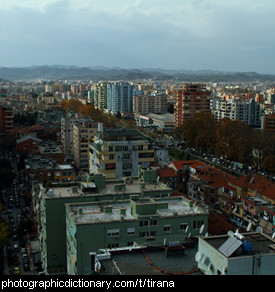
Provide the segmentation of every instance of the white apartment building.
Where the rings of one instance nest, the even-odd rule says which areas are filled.
[[[257,128],[261,126],[260,108],[260,104],[251,99],[247,102],[242,102],[237,98],[233,98],[235,99],[230,99],[226,101],[219,99],[215,99],[215,102],[212,103],[212,110],[218,120],[225,118],[228,118],[232,120],[238,120],[242,121],[250,126]]]

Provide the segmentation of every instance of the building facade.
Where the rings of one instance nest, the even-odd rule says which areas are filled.
[[[46,274],[62,274],[66,273],[67,262],[66,251],[66,221],[65,204],[69,203],[106,201],[129,200],[131,195],[144,196],[152,198],[157,197],[166,197],[170,196],[172,189],[163,184],[156,181],[152,182],[152,177],[156,178],[156,174],[152,176],[152,173],[147,174],[147,170],[144,170],[141,179],[136,178],[110,181],[106,181],[106,177],[100,174],[89,176],[86,182],[67,184],[56,184],[45,187],[41,184],[33,184],[32,191],[32,203],[35,217],[38,223],[39,237],[41,248],[41,259],[43,268]]]
[[[107,179],[118,179],[127,176],[137,176],[138,170],[138,166],[147,167],[154,162],[154,152],[149,141],[145,137],[142,133],[137,130],[111,129],[104,129],[99,136],[95,138],[95,140],[90,142],[90,149],[89,172],[94,174],[99,173],[106,175]]]
[[[211,102],[212,96],[210,91],[206,89],[206,85],[202,84],[182,84],[182,87],[175,91],[175,126],[176,128],[182,125],[184,120],[192,118],[197,113],[202,111],[211,113]]]
[[[61,120],[61,142],[64,148],[64,154],[67,155],[73,155],[73,129],[74,125],[82,124],[86,122],[93,121],[89,118],[81,118],[76,115],[74,116],[62,117]]]
[[[232,120],[239,120],[243,122],[252,127],[259,128],[261,125],[261,115],[260,104],[254,101],[254,99],[250,99],[250,101],[246,102],[242,102],[237,98],[233,98],[235,99],[230,99],[226,101],[219,99],[215,100],[215,105],[213,109],[213,112],[216,118],[218,119],[228,118]]]
[[[101,250],[116,251],[129,251],[135,247],[141,247],[145,248],[152,247],[165,247],[165,245],[180,245],[186,243],[188,238],[199,235],[203,227],[203,233],[207,233],[207,214],[201,209],[196,209],[190,208],[189,200],[182,197],[160,198],[139,198],[134,196],[129,200],[123,201],[98,203],[98,202],[78,204],[66,204],[66,213],[67,271],[69,275],[83,275],[91,272],[91,258],[90,254],[100,254]]]
[[[206,275],[275,275],[274,264],[275,266],[275,240],[262,233],[245,233],[241,234],[236,231],[235,233],[229,231],[228,235],[204,237],[199,238],[199,244],[198,251],[196,255],[196,260],[201,271]]]
[[[165,94],[150,94],[152,95],[147,94],[143,94],[141,95],[135,95],[133,98],[133,109],[134,113],[141,114],[155,113],[157,114],[162,113],[166,113],[168,108],[168,102],[167,95]]]
[[[93,139],[93,138],[96,134],[98,130],[98,123],[93,121],[89,119],[87,119],[82,123],[74,124],[73,129],[73,151],[74,161],[77,168],[82,171],[88,171],[89,167],[89,141]]]
[[[134,85],[126,82],[112,82],[107,84],[107,110],[113,113],[132,113],[133,111],[133,95]]]
[[[107,108],[107,82],[101,82],[94,85],[94,104],[95,108],[97,108],[103,110]]]

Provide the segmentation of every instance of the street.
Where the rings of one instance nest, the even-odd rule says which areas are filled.
[[[9,238],[6,243],[4,249],[4,268],[3,275],[9,275],[17,274],[26,275],[31,275],[36,274],[31,259],[30,249],[27,243],[26,233],[21,223],[31,210],[26,204],[23,195],[26,189],[25,183],[19,175],[17,167],[17,157],[14,158],[11,153],[7,153],[5,157],[10,159],[12,168],[15,175],[16,176],[11,187],[9,188],[5,188],[2,192],[2,197],[4,198],[3,207],[1,214],[1,216],[9,226],[9,232],[10,230]]]

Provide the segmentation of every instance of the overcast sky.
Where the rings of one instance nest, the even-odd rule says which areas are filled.
[[[120,67],[125,68],[153,68],[198,70],[205,69],[233,71],[252,71],[275,74],[275,0],[113,0],[0,0],[0,66],[21,66],[63,64],[63,65]]]

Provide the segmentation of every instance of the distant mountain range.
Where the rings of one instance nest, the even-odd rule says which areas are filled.
[[[0,79],[15,81],[23,80],[23,81],[40,79],[47,80],[90,80],[97,81],[114,80],[129,81],[146,79],[159,80],[176,80],[190,82],[190,81],[199,82],[223,82],[260,81],[268,81],[275,82],[275,75],[261,74],[254,72],[230,72],[224,71],[202,70],[195,71],[191,70],[167,70],[159,68],[127,69],[123,69],[118,67],[110,68],[98,66],[99,67],[82,67],[58,65],[43,65],[45,66],[15,67],[0,67]]]

